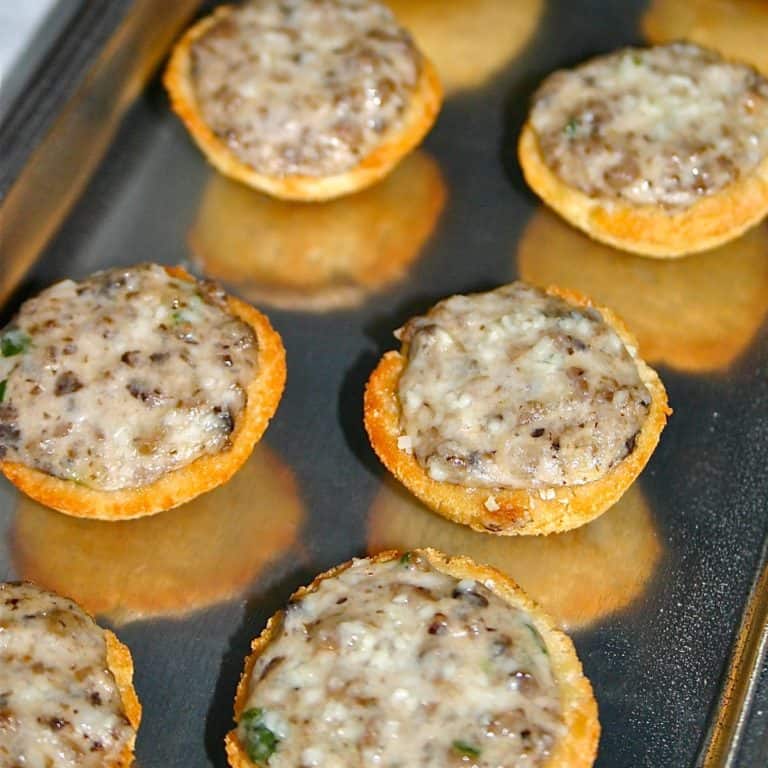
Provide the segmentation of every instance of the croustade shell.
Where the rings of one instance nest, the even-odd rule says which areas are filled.
[[[256,374],[247,387],[245,407],[238,418],[227,449],[216,453],[201,456],[145,485],[108,491],[89,487],[48,474],[25,464],[8,460],[0,461],[0,471],[16,486],[30,497],[47,506],[73,516],[109,520],[125,520],[155,513],[175,507],[226,482],[244,463],[263,434],[281,398],[286,376],[285,351],[280,337],[263,314],[248,304],[232,296],[227,296],[228,311],[252,329],[258,344],[258,363]],[[190,280],[194,279],[182,268],[167,268],[168,273],[175,277]]]
[[[196,42],[215,26],[231,16],[236,7],[226,5],[220,7],[211,15],[202,19],[185,33],[174,48],[164,75],[164,83],[169,94],[172,108],[183,122],[201,151],[218,171],[243,183],[278,198],[299,201],[318,201],[331,199],[362,190],[387,175],[402,158],[418,145],[434,123],[442,103],[442,88],[435,68],[427,58],[422,56],[420,74],[400,123],[382,133],[380,142],[351,169],[325,176],[290,174],[279,176],[262,173],[238,158],[207,124],[202,114],[195,91],[192,48]]]
[[[386,468],[429,508],[452,521],[470,526],[474,530],[503,535],[547,534],[576,528],[599,516],[616,502],[641,472],[656,446],[670,410],[668,406],[666,392],[657,374],[638,357],[636,341],[620,319],[609,309],[595,306],[604,320],[617,334],[636,363],[640,379],[651,394],[650,406],[632,451],[598,479],[583,484],[537,488],[480,488],[433,480],[404,444],[398,389],[399,380],[407,364],[407,348],[386,353],[370,377],[365,391],[364,406],[365,425],[372,447]],[[574,292],[550,287],[546,293],[563,298],[576,307],[594,307],[590,300]]]
[[[596,754],[600,731],[596,701],[570,638],[555,627],[553,622],[509,577],[490,567],[481,565],[464,556],[449,556],[430,548],[411,551],[405,555],[425,557],[431,567],[460,581],[465,579],[480,581],[508,605],[523,612],[542,639],[558,689],[564,729],[543,764],[543,768],[587,768],[593,765]],[[271,618],[262,634],[253,640],[237,690],[234,706],[235,720],[239,720],[247,705],[249,694],[249,684],[254,666],[259,658],[280,634],[284,611],[280,611]],[[229,763],[232,768],[254,768],[254,764],[239,741],[236,729],[227,734],[225,741]],[[291,598],[291,602],[299,601],[308,594],[315,592],[324,580],[332,579],[351,567],[355,561],[350,561],[321,574],[309,586],[300,588]],[[383,563],[402,558],[404,553],[397,551],[385,551],[369,559],[374,563]]]

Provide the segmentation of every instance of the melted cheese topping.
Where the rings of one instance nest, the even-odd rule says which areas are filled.
[[[704,195],[714,194],[755,169],[768,155],[768,81],[752,68],[724,61],[718,54],[691,44],[676,43],[647,49],[631,48],[597,58],[572,70],[556,72],[546,80],[535,96],[531,117],[545,163],[566,183],[592,197],[623,200],[633,204],[659,204],[672,209],[689,207]]]
[[[543,640],[525,613],[507,604],[484,585],[472,580],[459,581],[432,568],[423,556],[410,552],[400,559],[377,564],[362,559],[289,606],[276,637],[256,661],[250,680],[248,700],[238,728],[239,740],[255,760],[272,768],[334,768],[388,766],[423,768],[540,766],[563,731],[558,690]]]
[[[107,666],[105,640],[102,630],[73,602],[26,583],[0,583],[0,765],[21,768],[102,768],[116,762],[133,737],[133,731],[125,715],[117,685]]]
[[[398,333],[408,347],[408,360],[399,384],[402,426],[414,455],[433,479],[469,486],[524,488],[582,484],[599,478],[632,451],[652,398],[641,381],[634,360],[617,335],[595,309],[580,308],[518,282],[488,293],[452,297],[436,305],[426,316],[414,318]]]
[[[228,313],[224,293],[211,284],[175,278],[155,264],[98,273],[80,283],[65,279],[25,303],[10,325],[0,335],[0,378],[3,396],[0,403],[0,458],[21,462],[49,474],[103,490],[141,486],[204,455],[224,451],[246,402],[245,389],[255,374],[257,359],[256,339],[250,327]]]
[[[193,45],[193,75],[198,103],[206,122],[240,160],[266,175],[278,177],[288,175],[326,176],[352,169],[381,142],[384,132],[398,128],[420,73],[420,56],[408,34],[396,22],[388,8],[370,0],[263,0],[242,5],[216,24]]]

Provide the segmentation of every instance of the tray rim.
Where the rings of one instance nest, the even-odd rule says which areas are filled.
[[[105,3],[83,3],[61,32],[26,87],[16,98],[0,127],[0,156],[4,157],[0,173],[0,242],[4,243],[0,259],[0,310],[5,308],[24,278],[76,204],[108,150],[124,116],[141,93],[184,25],[208,3],[201,0],[177,0],[159,5],[152,0],[111,0]],[[750,756],[742,753],[753,704],[760,690],[760,679],[768,658],[768,538],[766,534],[720,681],[718,695],[708,716],[692,768],[733,768],[738,765],[748,766]],[[39,187],[41,169],[54,171],[78,137],[75,114],[94,100],[96,86],[108,75],[115,76],[110,57],[129,38],[140,46],[139,52],[120,73],[121,78],[95,141],[89,142],[87,159],[78,178],[70,179],[69,185],[45,201],[48,206],[33,238],[24,238],[14,227],[25,218],[20,212],[34,205],[35,189]],[[142,43],[142,36],[149,27],[162,27],[162,34]]]

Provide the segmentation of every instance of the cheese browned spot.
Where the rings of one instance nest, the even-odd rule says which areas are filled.
[[[768,81],[753,68],[723,60],[717,53],[692,44],[676,43],[646,49],[630,48],[592,60],[572,70],[558,71],[549,77],[535,95],[531,119],[544,161],[562,181],[594,198],[620,200],[636,205],[651,204],[674,210],[687,209],[703,196],[714,194],[752,172],[768,155]]]
[[[155,264],[100,272],[81,282],[61,281],[25,303],[10,325],[0,333],[0,378],[4,383],[0,408],[0,458],[21,463],[61,478],[105,491],[143,486],[203,455],[225,451],[245,404],[245,389],[257,372],[257,338],[248,326],[228,312],[225,294],[213,284],[174,277]]]
[[[118,763],[132,743],[134,734],[124,710],[118,687],[108,665],[104,632],[72,601],[40,589],[29,583],[0,583],[0,766],[54,766],[58,768],[101,768]]]
[[[253,761],[275,768],[340,768],[344,766],[394,766],[426,768],[495,768],[506,765],[542,766],[564,730],[559,693],[546,645],[527,613],[506,603],[481,581],[456,578],[436,570],[421,553],[407,553],[402,558],[386,561],[359,560],[290,604],[277,633],[253,666],[236,736]]]
[[[195,42],[192,48],[194,87],[199,107],[208,125],[240,160],[262,174],[277,177],[291,175],[324,176],[341,173],[354,167],[381,142],[383,133],[398,128],[420,74],[421,58],[412,41],[385,6],[370,0],[270,0],[248,3],[232,11]]]
[[[582,484],[598,479],[632,451],[650,407],[651,395],[643,383],[632,355],[596,309],[579,307],[522,283],[515,283],[484,294],[451,297],[437,304],[427,315],[414,318],[398,333],[407,348],[407,364],[400,379],[401,427],[418,462],[433,479],[472,487],[533,488]]]

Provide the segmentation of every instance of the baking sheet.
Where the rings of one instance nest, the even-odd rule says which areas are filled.
[[[104,618],[133,652],[144,717],[136,746],[139,767],[225,766],[222,739],[229,727],[235,686],[251,639],[294,589],[330,565],[382,547],[432,544],[491,562],[512,574],[570,630],[599,703],[602,728],[598,766],[763,765],[766,752],[765,684],[759,685],[761,638],[765,623],[765,542],[768,531],[768,224],[714,253],[665,264],[611,252],[574,232],[540,207],[521,179],[513,148],[533,88],[552,69],[641,39],[642,2],[444,2],[424,1],[412,19],[443,25],[435,47],[456,41],[487,54],[471,71],[454,73],[447,103],[423,147],[380,187],[328,207],[279,204],[222,179],[207,166],[172,113],[156,76],[137,96],[85,191],[43,250],[3,239],[1,257],[7,290],[3,322],[24,298],[61,277],[82,277],[99,268],[151,260],[213,274],[268,313],[288,350],[288,385],[278,413],[253,458],[229,484],[177,510],[142,521],[114,524],[69,520],[22,497],[5,481],[0,482],[0,578],[33,578],[70,595]],[[634,488],[602,518],[577,532],[535,540],[501,540],[464,530],[424,511],[387,477],[369,448],[362,426],[362,386],[382,351],[396,346],[390,331],[444,295],[488,288],[517,278],[573,285],[615,308],[638,334],[644,355],[659,369],[675,411],[653,457]],[[31,196],[9,208],[14,186],[2,207],[4,230],[48,216],[50,200]],[[152,22],[158,30],[178,24],[178,10],[159,5]],[[511,11],[516,36],[490,34]],[[130,8],[104,49],[118,42],[133,19]],[[42,139],[55,175],[57,147]],[[476,30],[465,21],[469,16],[495,24]],[[120,83],[136,74],[129,65],[119,71]],[[104,83],[117,75],[107,67],[98,73]]]

